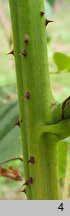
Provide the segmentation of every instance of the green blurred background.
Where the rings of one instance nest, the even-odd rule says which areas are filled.
[[[23,163],[19,160],[11,161],[5,164],[1,164],[3,162],[10,159],[17,157],[22,156],[21,149],[21,138],[19,128],[13,129],[13,126],[18,118],[18,113],[17,92],[16,81],[15,64],[13,55],[6,55],[11,51],[13,47],[13,43],[11,26],[10,15],[9,4],[8,0],[0,0],[0,163],[3,168],[8,169],[9,165],[18,168],[22,178],[22,181],[18,181],[12,180],[8,178],[0,176],[0,199],[26,199],[26,195],[20,191],[23,189],[24,175]],[[46,35],[46,39],[48,42],[48,55],[49,69],[51,85],[52,90],[56,101],[60,102],[70,95],[70,66],[69,68],[70,63],[70,59],[68,59],[68,55],[70,58],[70,1],[68,0],[64,1],[60,0],[44,0],[46,17],[50,19],[54,20],[54,22],[49,24],[47,28]],[[63,199],[70,199],[70,190],[69,192],[70,184],[70,166],[69,168],[70,160],[70,140],[69,138],[66,140],[61,142],[61,146],[59,143],[60,152],[59,150],[59,156],[60,160],[59,164],[60,172],[60,180],[61,192],[63,192]],[[65,54],[66,56],[62,56],[65,64],[65,68],[60,67],[60,61],[61,57],[58,57],[56,61],[54,58],[54,54],[56,57],[56,52],[60,52]],[[62,158],[62,154],[65,156]]]

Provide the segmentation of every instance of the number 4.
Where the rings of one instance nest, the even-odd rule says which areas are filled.
[[[63,203],[61,203],[58,208],[58,210],[59,208],[62,212],[64,208],[63,206]]]

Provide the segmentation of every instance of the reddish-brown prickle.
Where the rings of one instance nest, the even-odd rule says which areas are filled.
[[[19,126],[20,127],[21,122],[22,124],[22,119],[21,121],[17,120],[14,126]]]
[[[34,164],[35,162],[35,158],[32,156],[30,156],[30,158],[27,162],[27,163],[31,163]]]
[[[24,49],[21,53],[22,56],[26,57],[27,55],[27,51],[25,50]]]
[[[30,97],[29,91],[28,93],[27,91],[24,95],[25,98],[29,99]]]
[[[30,36],[26,35],[24,37],[24,43],[26,43],[26,45],[29,41],[29,37]]]
[[[28,187],[28,185],[33,183],[33,178],[31,177],[22,185],[27,185]]]

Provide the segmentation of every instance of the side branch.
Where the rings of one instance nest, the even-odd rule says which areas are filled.
[[[51,114],[49,118],[48,124],[53,124],[61,122],[62,120],[69,119],[70,117],[70,95],[69,97],[65,99],[62,103],[54,106],[51,112]]]
[[[51,113],[51,116],[50,117],[47,125],[42,127],[41,132],[41,133],[54,134],[58,139],[58,141],[62,139],[64,139],[70,136],[70,95],[63,103],[58,105],[54,107]]]
[[[57,137],[58,141],[66,138],[70,136],[70,119],[66,119],[68,120],[59,121],[61,122],[57,123],[45,126],[41,129],[41,132],[44,133],[54,135]]]

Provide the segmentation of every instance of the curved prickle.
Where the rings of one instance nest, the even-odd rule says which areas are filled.
[[[46,19],[45,20],[45,25],[46,27],[49,23],[54,22],[54,21]]]
[[[33,184],[33,178],[31,177],[22,185],[27,185],[28,187],[29,184]]]
[[[35,158],[32,156],[30,156],[30,158],[27,162],[27,163],[31,163],[34,164],[35,162]]]

